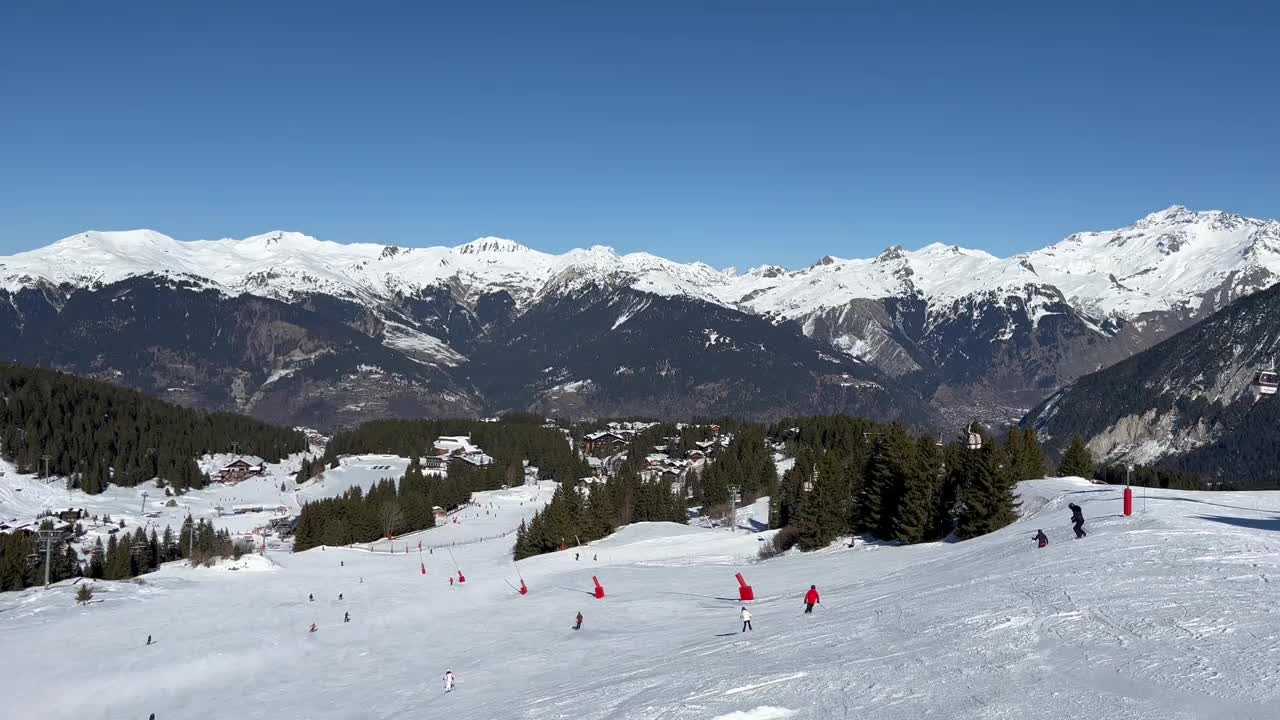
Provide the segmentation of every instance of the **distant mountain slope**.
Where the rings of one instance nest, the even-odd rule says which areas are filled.
[[[707,405],[709,413],[756,407],[761,412],[816,412],[844,406],[838,394],[789,387],[781,401],[758,389],[758,379],[723,378],[723,391],[711,391],[707,377],[692,381],[703,389],[662,398],[673,384],[608,381],[583,364],[600,346],[572,337],[564,308],[597,306],[592,297],[663,299],[661,308],[682,307],[686,323],[711,330],[738,311],[788,330],[760,335],[761,352],[786,359],[813,352],[801,335],[823,344],[836,364],[854,362],[878,372],[878,386],[893,382],[928,401],[949,427],[976,416],[993,421],[1016,419],[1043,397],[1076,377],[1122,360],[1280,277],[1280,223],[1174,206],[1114,231],[1077,233],[1041,250],[1008,258],[937,243],[913,252],[893,246],[871,260],[826,257],[806,269],[758,268],[742,273],[599,246],[552,256],[502,238],[483,238],[455,247],[407,248],[376,244],[339,244],[284,231],[235,240],[181,242],[152,231],[86,232],[33,251],[0,258],[0,336],[19,338],[28,347],[0,348],[1,356],[123,378],[136,387],[167,394],[186,365],[204,365],[188,384],[217,381],[224,389],[188,390],[185,400],[209,407],[232,407],[268,418],[348,424],[383,414],[477,413],[500,407],[572,412]],[[196,357],[219,335],[208,311],[179,318],[166,311],[143,311],[164,327],[155,350],[123,360],[117,350],[100,357],[89,336],[79,343],[59,316],[71,302],[81,329],[100,333],[123,322],[120,309],[108,311],[111,294],[139,283],[197,297],[216,315],[235,310],[234,332],[271,335],[268,352],[250,351],[223,337],[219,371]],[[683,355],[648,360],[694,366],[725,367],[719,346],[665,337],[662,323],[635,323],[625,331],[593,324],[611,348],[679,348]],[[560,381],[513,372],[509,362],[527,349],[543,358]],[[595,405],[575,393],[546,394],[556,385],[589,379],[597,386]],[[569,339],[575,353],[558,355],[537,344]],[[514,338],[529,342],[501,356],[494,350]],[[881,399],[858,396],[849,406],[881,406]],[[886,409],[885,417],[918,415],[906,406]],[[180,325],[192,345],[173,345],[171,338]],[[639,326],[655,336],[637,338]]]
[[[1145,462],[1163,458],[1168,464],[1245,485],[1280,484],[1280,443],[1276,443],[1276,429],[1280,427],[1280,397],[1258,397],[1250,390],[1255,371],[1273,368],[1280,359],[1280,289],[1279,285],[1241,299],[1199,323],[1149,349],[1100,372],[1080,378],[1041,403],[1024,419],[1050,447],[1063,447],[1075,432],[1085,436],[1095,454],[1105,459]]]

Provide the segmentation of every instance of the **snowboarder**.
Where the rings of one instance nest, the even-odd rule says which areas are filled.
[[[1072,517],[1073,529],[1077,539],[1087,536],[1083,528],[1085,520],[1080,507],[1073,503],[1069,503],[1069,507],[1072,513]]]
[[[741,609],[740,616],[743,623],[743,627],[741,632],[745,633],[749,630],[753,630],[751,622],[751,614],[744,605]]]
[[[338,598],[340,601],[343,600],[343,595],[344,594],[340,593]]]
[[[149,645],[148,646],[152,644],[153,644],[152,638],[151,634],[147,636],[146,645]]]
[[[1045,548],[1048,544],[1048,538],[1041,528],[1033,538],[1033,539],[1037,541],[1038,548]]]
[[[310,626],[309,632],[313,633],[317,631],[317,625],[313,622]]]
[[[344,623],[349,623],[350,620],[349,611],[345,611],[347,612],[344,612]]]
[[[804,598],[805,607],[804,614],[811,614],[815,605],[820,603],[820,597],[815,585],[811,585]]]
[[[579,611],[576,616],[576,623],[573,629],[576,630],[580,630],[583,622],[583,615]]]
[[[455,679],[451,670],[447,670],[444,676],[444,685],[446,694],[454,689]]]
[[[309,601],[314,602],[314,596],[313,594],[309,594]]]

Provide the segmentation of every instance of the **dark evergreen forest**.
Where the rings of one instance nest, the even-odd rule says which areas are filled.
[[[196,458],[208,453],[237,451],[273,462],[306,448],[306,438],[299,432],[272,426],[241,415],[203,412],[151,399],[131,390],[54,371],[0,364],[0,456],[16,465],[19,472],[44,474],[48,474],[68,477],[70,485],[91,494],[101,493],[109,483],[128,487],[158,477],[180,489],[202,487],[207,481],[196,464]]]

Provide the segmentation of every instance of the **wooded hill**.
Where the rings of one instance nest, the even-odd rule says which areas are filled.
[[[289,454],[307,449],[303,434],[234,414],[205,412],[158,401],[131,390],[58,372],[0,363],[0,456],[16,465],[19,472],[68,476],[70,485],[91,494],[101,493],[109,482],[128,487],[157,477],[179,488],[199,488],[207,482],[195,462],[203,454],[233,451],[258,456],[269,462],[277,462]]]

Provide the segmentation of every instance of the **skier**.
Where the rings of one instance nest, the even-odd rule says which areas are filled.
[[[450,692],[454,689],[455,679],[451,670],[447,670],[444,676],[444,684],[446,693]]]
[[[1083,528],[1085,520],[1080,507],[1073,503],[1068,503],[1072,513],[1072,517],[1073,529],[1077,539],[1087,536]]]
[[[741,609],[740,616],[743,623],[743,627],[741,632],[745,633],[749,630],[753,630],[751,622],[751,614],[744,605]]]
[[[349,623],[350,620],[349,611],[345,612],[344,613],[344,623]]]
[[[804,598],[805,607],[804,614],[811,614],[815,605],[820,603],[820,597],[815,585],[811,585]]]
[[[338,599],[341,600],[339,601],[343,600],[343,595],[341,592]]]
[[[451,587],[452,587],[454,583],[454,579],[453,576],[450,576],[449,579],[449,583]]]
[[[150,645],[153,644],[152,637],[151,635],[148,635],[146,642],[146,645]]]
[[[598,554],[593,554],[593,561],[598,561]]]
[[[340,567],[344,567],[345,566],[345,562],[340,560]]]
[[[314,602],[314,598],[313,594],[309,594],[309,601]]]
[[[313,622],[310,627],[309,632],[313,633],[317,631],[317,627],[315,623]]]
[[[579,610],[576,616],[576,623],[573,629],[576,630],[580,630],[583,622],[583,616]]]
[[[575,552],[575,561],[579,560],[579,553]]]
[[[1033,538],[1033,539],[1037,541],[1038,548],[1045,548],[1048,544],[1048,538],[1041,528]]]

